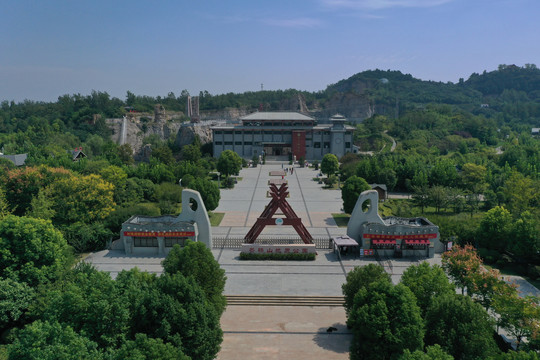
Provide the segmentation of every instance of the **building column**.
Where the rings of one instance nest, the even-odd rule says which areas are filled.
[[[164,255],[165,253],[164,237],[157,237],[158,247],[158,255]]]

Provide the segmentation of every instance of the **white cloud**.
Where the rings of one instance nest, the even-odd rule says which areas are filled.
[[[402,8],[419,8],[439,6],[450,2],[454,0],[321,0],[322,4],[327,7],[337,9],[369,9],[374,10],[399,7]]]
[[[311,18],[296,18],[292,19],[263,19],[262,22],[273,26],[293,28],[315,28],[321,26],[321,21],[317,19]]]

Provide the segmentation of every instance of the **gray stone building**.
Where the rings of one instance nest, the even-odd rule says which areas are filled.
[[[427,219],[422,217],[412,218],[389,217],[381,218],[378,212],[378,192],[374,190],[361,192],[350,218],[347,229],[347,235],[357,241],[362,249],[374,249],[379,256],[390,257],[433,257],[435,253],[442,253],[445,245],[440,242],[439,228]]]
[[[314,118],[297,112],[256,112],[240,118],[240,124],[218,126],[212,127],[214,150],[214,157],[218,157],[223,150],[233,150],[243,158],[250,159],[254,156],[258,156],[264,153],[268,156],[287,161],[292,155],[298,159],[303,158],[307,160],[321,160],[325,154],[330,153],[334,154],[339,158],[349,152],[355,152],[353,144],[353,135],[354,127],[345,124],[346,118],[340,115],[334,115],[327,124],[318,124]]]
[[[182,213],[178,216],[167,215],[154,217],[148,216],[134,215],[122,224],[122,228],[120,236],[120,240],[113,243],[113,249],[124,249],[126,254],[147,255],[166,255],[172,248],[176,244],[183,246],[188,239],[203,242],[208,248],[212,248],[212,236],[209,218],[200,194],[197,191],[185,189],[182,192]]]

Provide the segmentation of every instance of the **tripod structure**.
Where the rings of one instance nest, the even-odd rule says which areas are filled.
[[[296,214],[285,198],[289,195],[287,184],[283,183],[279,188],[274,184],[270,184],[270,194],[272,198],[263,212],[249,231],[244,238],[245,243],[253,244],[267,225],[292,225],[305,244],[313,244],[313,239],[311,235],[303,224],[300,218]],[[285,217],[273,217],[278,209],[280,209]]]

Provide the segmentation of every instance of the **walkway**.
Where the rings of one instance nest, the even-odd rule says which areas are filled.
[[[214,212],[224,212],[225,215],[219,227],[212,228],[215,235],[244,236],[249,230],[271,199],[268,194],[270,179],[278,179],[282,177],[270,176],[270,171],[290,168],[287,163],[276,163],[261,165],[255,168],[248,168],[242,169],[239,176],[243,178],[233,189],[221,190],[220,206]],[[285,178],[288,182],[290,196],[287,200],[295,212],[302,220],[307,229],[314,237],[321,236],[329,237],[341,235],[346,233],[346,228],[338,228],[331,214],[341,212],[342,204],[341,191],[323,189],[323,185],[313,180],[319,172],[309,168],[294,167],[293,173],[287,172]],[[289,235],[296,236],[295,230],[289,226],[278,227],[274,226],[265,228],[262,235]]]

